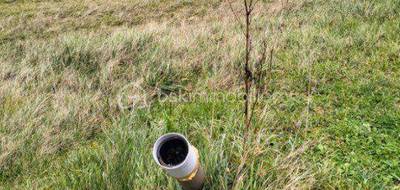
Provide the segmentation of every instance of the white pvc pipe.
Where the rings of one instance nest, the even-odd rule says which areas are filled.
[[[170,133],[160,137],[154,145],[153,150],[153,157],[157,164],[171,176],[177,179],[181,186],[183,190],[202,190],[206,177],[203,169],[200,164],[198,151],[194,146],[190,144],[188,140],[182,135],[177,133]]]
[[[169,175],[178,179],[182,179],[188,177],[199,169],[199,158],[197,149],[189,143],[189,142],[183,135],[176,133],[170,133],[162,136],[157,140],[153,147],[153,157],[157,164],[169,174]],[[178,139],[182,140],[186,143],[188,150],[186,157],[182,162],[177,165],[171,165],[171,166],[160,163],[162,162],[160,154],[160,149],[164,143],[172,139]]]

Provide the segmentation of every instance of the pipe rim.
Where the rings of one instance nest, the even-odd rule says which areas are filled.
[[[188,160],[190,151],[192,147],[190,146],[192,146],[185,136],[179,133],[168,133],[159,137],[153,146],[153,157],[157,164],[164,169],[170,170],[177,169],[184,165],[187,160]],[[172,166],[168,166],[161,164],[159,158],[158,153],[164,141],[168,140],[172,137],[178,137],[183,139],[187,145],[188,149],[188,153],[186,155],[184,160],[180,163],[176,165]]]

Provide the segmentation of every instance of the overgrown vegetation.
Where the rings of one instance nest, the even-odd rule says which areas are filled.
[[[207,174],[206,189],[347,189],[398,189],[400,182],[400,97],[400,3],[396,0],[377,1],[323,0],[302,1],[261,1],[254,11],[254,39],[267,40],[269,48],[274,48],[274,61],[268,86],[254,111],[257,115],[252,124],[256,132],[250,151],[244,160],[243,139],[243,96],[238,96],[243,90],[242,64],[244,59],[244,35],[225,1],[149,1],[127,0],[111,2],[102,0],[90,1],[17,1],[0,1],[0,189],[177,189],[179,184],[159,171],[151,157],[151,146],[158,136],[166,132],[184,133],[199,150]],[[264,47],[254,45],[254,52],[260,52]],[[242,167],[241,175],[237,176],[237,170]]]

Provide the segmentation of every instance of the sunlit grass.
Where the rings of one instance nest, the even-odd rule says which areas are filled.
[[[267,1],[259,4],[254,23],[254,45],[258,40],[267,39],[269,48],[274,48],[272,79],[264,93],[254,121],[255,133],[244,151],[242,146],[243,136],[243,113],[241,67],[243,56],[243,34],[226,4],[218,1],[100,1],[0,1],[0,104],[0,189],[176,189],[179,185],[157,168],[151,157],[152,143],[164,132],[181,132],[199,149],[207,175],[206,189],[342,189],[355,188],[366,189],[399,188],[400,178],[399,160],[400,150],[400,43],[400,3],[394,0],[382,1],[291,1],[287,4],[277,1]],[[237,171],[242,162],[245,151],[249,151],[242,177],[238,178]],[[306,92],[311,84],[311,93]]]

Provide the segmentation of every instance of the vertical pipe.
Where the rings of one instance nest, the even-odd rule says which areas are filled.
[[[153,147],[153,157],[156,163],[169,175],[177,179],[180,184],[184,190],[198,190],[202,189],[205,179],[205,175],[200,163],[198,151],[194,146],[190,144],[188,140],[182,135],[177,133],[170,133],[162,136],[156,141]]]

